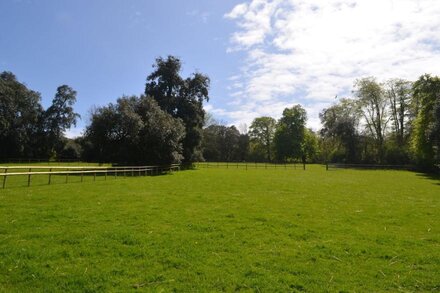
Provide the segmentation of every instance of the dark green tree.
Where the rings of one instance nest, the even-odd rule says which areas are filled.
[[[162,109],[174,117],[182,120],[185,127],[185,136],[183,142],[183,155],[185,161],[195,161],[201,159],[201,151],[202,129],[205,119],[205,112],[203,108],[203,102],[209,100],[209,88],[210,80],[206,75],[199,73],[195,73],[190,77],[183,79],[180,74],[181,70],[181,62],[179,58],[172,56],[165,58],[157,58],[154,66],[155,70],[148,76],[145,90],[145,94],[154,98]]]
[[[358,128],[360,115],[356,104],[353,100],[347,99],[341,99],[338,103],[322,111],[319,116],[322,124],[321,134],[326,144],[327,149],[325,151],[327,156],[326,160],[332,161],[342,159],[337,155],[343,152],[343,162],[352,163],[356,162],[358,160],[357,151],[359,140]]]
[[[307,115],[305,109],[300,105],[296,105],[291,108],[286,108],[283,112],[282,116],[278,122],[277,128],[275,134],[274,141],[278,160],[283,162],[290,160],[304,159],[303,145],[305,137],[305,126],[307,119]]]
[[[0,142],[1,150],[0,157],[7,158],[19,157],[30,158],[40,156],[39,148],[42,133],[43,121],[43,109],[40,103],[41,99],[40,94],[27,88],[24,84],[19,82],[11,72],[2,72],[0,75]]]
[[[70,87],[66,85],[62,85],[57,88],[57,91],[50,107],[44,112],[44,125],[45,125],[47,148],[49,153],[59,153],[63,150],[65,142],[64,139],[64,132],[72,126],[76,126],[76,122],[80,115],[74,112],[73,106],[76,101],[76,92]]]
[[[182,158],[182,141],[185,134],[183,125],[180,119],[176,119],[161,109],[153,98],[144,96],[138,97],[133,96],[119,98],[116,104],[109,104],[108,106],[95,109],[92,113],[91,124],[87,127],[83,143],[85,159],[93,158],[102,162],[115,162],[127,164],[160,164],[179,163]]]
[[[311,129],[305,129],[304,135],[304,139],[302,147],[302,160],[304,163],[307,162],[315,162],[317,159],[319,151],[319,147],[318,138],[314,131]]]
[[[241,141],[241,135],[234,125],[230,127],[222,125],[211,125],[203,130],[203,152],[204,158],[208,161],[223,161],[227,162],[236,161],[242,160],[243,154],[243,148],[247,147],[240,144],[244,143]]]
[[[413,85],[414,97],[419,103],[419,108],[417,117],[414,123],[414,131],[412,141],[412,147],[417,161],[419,165],[425,168],[432,168],[438,161],[439,152],[438,137],[439,137],[438,126],[440,120],[438,106],[440,102],[440,78],[436,76],[434,77],[426,74],[422,76]]]
[[[273,150],[273,140],[275,135],[276,125],[276,120],[271,117],[259,117],[254,119],[249,129],[249,136],[255,145],[255,147],[259,147],[265,151],[266,156],[266,160],[270,162],[273,158],[272,154]]]

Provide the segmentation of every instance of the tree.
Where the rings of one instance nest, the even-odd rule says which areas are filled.
[[[45,128],[48,148],[49,152],[54,152],[56,148],[60,152],[64,149],[63,133],[73,125],[76,125],[76,120],[81,116],[74,112],[73,106],[76,101],[76,92],[70,87],[66,85],[62,85],[57,88],[57,91],[50,107],[44,112]]]
[[[377,144],[378,154],[378,161],[382,163],[384,152],[384,141],[387,125],[390,119],[387,115],[388,99],[385,97],[383,87],[372,76],[355,81],[355,94],[358,100],[358,104],[366,123],[367,129],[374,138]]]
[[[412,95],[412,83],[408,81],[400,79],[390,79],[386,84],[385,93],[389,101],[390,108],[393,133],[398,145],[405,145],[408,135],[409,135],[410,115]]]
[[[252,141],[257,145],[259,145],[265,150],[266,154],[266,160],[270,162],[273,158],[272,157],[273,141],[275,133],[276,127],[276,120],[271,117],[260,117],[254,119],[250,127],[249,132],[249,136]]]
[[[304,164],[306,161],[311,162],[315,161],[317,157],[319,151],[319,146],[318,139],[315,133],[310,129],[305,129],[304,136],[304,140],[302,146],[302,160]]]
[[[195,73],[190,77],[184,79],[180,76],[181,66],[181,62],[179,58],[173,56],[169,56],[165,59],[160,57],[156,59],[155,70],[148,76],[145,90],[145,94],[154,98],[160,107],[175,118],[180,118],[185,126],[185,136],[183,142],[183,153],[185,161],[192,161],[201,159],[201,151],[200,147],[202,138],[202,129],[205,119],[205,113],[203,109],[203,102],[209,100],[209,87],[210,81],[208,77],[200,73]]]
[[[119,98],[116,104],[109,104],[108,106],[95,109],[92,114],[91,124],[87,127],[83,144],[86,158],[93,158],[103,162],[117,162],[127,164],[160,164],[179,163],[182,158],[182,141],[185,134],[183,125],[180,119],[176,119],[161,109],[153,98],[144,96],[138,97],[133,96]]]
[[[306,111],[299,104],[290,108],[284,109],[282,116],[279,121],[277,127],[274,138],[275,146],[278,160],[283,161],[290,159],[295,159],[304,158],[303,147],[305,132],[305,125],[307,118]]]
[[[20,83],[12,72],[2,72],[0,75],[0,145],[2,151],[0,155],[5,158],[18,157],[24,157],[29,158],[39,156],[38,147],[43,118],[43,109],[40,103],[41,99],[40,94],[27,88],[24,84]]]
[[[357,147],[359,139],[358,129],[359,121],[359,112],[357,106],[353,100],[347,99],[341,99],[338,103],[324,110],[319,114],[322,125],[321,134],[327,143],[326,146],[329,147],[329,143],[333,144],[332,149],[328,149],[325,151],[340,153],[340,149],[342,146],[344,156],[343,158],[344,162],[354,163],[357,159]],[[333,158],[325,158],[329,160]]]
[[[235,126],[228,127],[223,125],[211,125],[203,130],[203,154],[204,158],[208,161],[224,161],[228,162],[242,160],[243,156],[243,152],[246,148],[244,139]]]
[[[419,101],[419,109],[417,117],[414,123],[414,132],[412,140],[412,147],[419,165],[425,168],[432,168],[434,164],[439,163],[438,159],[439,155],[439,146],[438,142],[439,136],[438,127],[440,119],[440,110],[438,110],[440,102],[440,78],[431,76],[426,74],[420,77],[413,85],[414,96],[417,101]],[[435,161],[437,156],[437,162]]]

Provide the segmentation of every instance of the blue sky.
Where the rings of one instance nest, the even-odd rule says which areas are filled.
[[[170,54],[178,56],[183,60],[184,66],[183,76],[198,71],[208,74],[212,80],[211,97],[214,104],[221,105],[227,97],[226,89],[229,76],[234,73],[241,54],[228,54],[226,50],[229,36],[235,25],[222,16],[234,7],[237,1],[140,1],[136,0],[124,1],[67,1],[43,0],[35,1],[27,0],[17,1],[1,0],[0,5],[0,70],[11,71],[31,88],[40,92],[43,98],[43,105],[47,107],[50,103],[57,87],[62,84],[68,84],[78,91],[77,102],[75,108],[83,118],[78,125],[81,129],[87,122],[87,113],[93,105],[104,105],[124,94],[139,94],[143,92],[146,78],[156,57]]]
[[[423,73],[440,74],[440,1],[436,0],[196,0],[189,1],[92,0],[1,0],[0,5],[0,71],[8,70],[16,74],[18,79],[42,94],[44,106],[48,107],[58,85],[65,84],[72,86],[78,93],[76,109],[83,117],[77,128],[70,131],[69,135],[79,134],[87,122],[88,112],[91,107],[105,105],[124,95],[143,93],[146,76],[151,72],[154,59],[159,56],[176,55],[184,62],[184,76],[196,71],[208,74],[212,80],[209,104],[205,106],[217,119],[238,125],[242,123],[249,124],[257,116],[268,115],[278,118],[285,107],[301,102],[309,113],[309,126],[317,129],[319,125],[318,112],[334,102],[335,95],[343,96],[350,95],[354,79],[367,76],[375,76],[382,81],[395,77],[413,80]]]

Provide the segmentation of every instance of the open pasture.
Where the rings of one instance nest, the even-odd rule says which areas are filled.
[[[160,176],[50,185],[42,184],[29,187],[16,186],[0,190],[0,291],[10,292],[65,291],[204,291],[272,291],[293,292],[302,291],[389,292],[440,291],[440,180],[405,171],[343,170],[326,171],[323,166],[307,166],[307,170],[282,169],[203,168]]]

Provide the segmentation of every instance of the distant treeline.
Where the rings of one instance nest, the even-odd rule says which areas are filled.
[[[382,83],[372,77],[360,79],[355,82],[352,98],[340,98],[330,107],[321,111],[320,116],[322,129],[316,132],[306,128],[306,111],[299,105],[286,108],[278,121],[270,117],[256,117],[245,134],[240,133],[235,126],[228,127],[214,122],[204,129],[203,154],[205,159],[211,161],[264,161],[275,162],[298,161],[377,164],[415,164],[428,170],[440,164],[440,78],[428,75],[424,75],[414,82],[398,79],[392,79]]]
[[[30,90],[10,72],[0,73],[0,159],[14,158],[81,159],[87,161],[133,164],[153,164],[201,161],[320,162],[394,164],[415,164],[428,169],[440,164],[440,78],[424,75],[414,82],[394,78],[382,83],[371,77],[355,81],[352,98],[342,98],[320,113],[322,129],[316,132],[306,128],[307,114],[302,105],[295,105],[284,110],[279,120],[269,117],[256,117],[247,130],[244,126],[240,131],[234,126],[221,125],[204,112],[203,102],[209,100],[209,77],[200,73],[195,73],[185,79],[181,75],[181,61],[173,56],[156,59],[152,73],[147,76],[144,96],[123,96],[113,103],[92,110],[90,121],[81,137],[70,139],[64,138],[64,132],[76,123],[79,116],[73,109],[77,93],[67,85],[58,86],[50,108],[42,108],[40,93]]]

